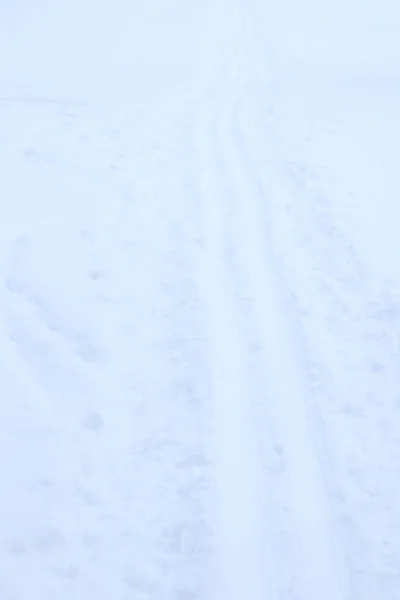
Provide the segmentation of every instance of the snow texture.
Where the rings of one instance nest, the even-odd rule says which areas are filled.
[[[206,0],[194,4],[179,0],[70,0],[0,1],[0,553],[0,600],[398,600],[400,596],[400,174],[398,166],[400,130],[400,10],[395,0],[322,3],[316,0]]]

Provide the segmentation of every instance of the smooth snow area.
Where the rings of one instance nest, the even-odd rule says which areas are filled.
[[[400,9],[394,0],[373,1],[257,0],[148,0],[1,0],[0,13],[0,600],[400,600]]]

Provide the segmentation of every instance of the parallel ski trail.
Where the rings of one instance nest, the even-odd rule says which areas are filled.
[[[266,200],[262,196],[246,164],[238,142],[239,131],[233,132],[232,123],[225,118],[221,124],[221,143],[229,179],[235,194],[235,209],[238,258],[236,268],[242,269],[245,274],[259,333],[258,344],[265,361],[264,388],[257,393],[265,394],[265,401],[269,404],[268,412],[280,439],[280,445],[285,456],[287,468],[286,477],[288,484],[286,501],[294,529],[293,535],[298,538],[301,581],[304,597],[323,597],[336,600],[342,597],[337,574],[328,504],[322,483],[307,406],[307,388],[298,355],[297,341],[291,322],[292,318],[283,291],[279,287],[279,277],[272,252],[268,245],[268,231],[263,232],[260,228],[261,218],[259,203]]]
[[[262,220],[261,203],[266,202],[255,173],[248,163],[242,145],[242,136],[235,113],[240,111],[240,95],[237,108],[225,111],[219,124],[220,153],[225,163],[226,181],[230,183],[230,190],[233,197],[233,214],[236,220],[236,268],[241,269],[246,280],[258,328],[258,343],[265,365],[262,388],[256,392],[269,404],[268,414],[280,438],[280,444],[286,460],[287,498],[285,498],[299,548],[298,559],[299,589],[292,590],[307,597],[324,597],[330,600],[337,600],[343,596],[337,569],[330,510],[322,480],[307,403],[307,388],[301,361],[290,308],[280,281],[279,271],[274,258],[267,231],[261,229]],[[244,52],[239,50],[234,63],[240,74],[232,82],[232,96],[245,86],[251,66]],[[241,72],[239,65],[243,61]]]
[[[216,530],[218,582],[216,597],[232,600],[262,600],[265,596],[265,587],[261,528],[262,518],[259,492],[261,481],[261,469],[247,377],[244,368],[243,343],[238,325],[235,298],[236,291],[232,284],[227,253],[227,225],[230,200],[222,183],[215,160],[214,132],[228,105],[230,88],[225,83],[225,70],[228,65],[222,62],[210,78],[204,95],[197,106],[200,114],[193,136],[193,143],[199,165],[199,188],[204,207],[204,251],[199,270],[199,280],[208,319],[212,389],[211,408],[215,462],[214,481],[216,496],[215,522]]]
[[[194,144],[199,153],[201,169],[199,183],[205,206],[205,249],[201,272],[201,285],[208,310],[211,341],[217,488],[218,500],[218,551],[224,596],[233,600],[265,598],[266,584],[263,574],[268,574],[270,596],[279,597],[283,590],[302,598],[340,600],[343,596],[338,571],[329,505],[320,473],[307,404],[307,389],[291,314],[267,235],[261,228],[261,203],[266,201],[244,152],[236,113],[240,111],[241,91],[251,76],[251,67],[242,46],[241,19],[236,15],[223,71],[224,77],[216,76],[209,88],[217,90],[204,98],[201,121],[195,131]],[[268,489],[275,482],[263,464],[261,454],[268,442],[262,439],[255,421],[256,405],[268,404],[265,413],[273,428],[285,463],[281,498],[289,522],[293,563],[286,571],[287,582],[278,582],[272,548],[267,548],[266,532],[269,528],[265,521],[274,520],[280,513],[282,532],[289,527],[283,520],[282,508],[267,502]],[[255,342],[260,356],[256,383],[252,381],[248,365],[250,321],[256,324]],[[246,306],[252,311],[244,318],[243,284],[249,297]],[[266,515],[261,508],[267,505],[269,509]]]

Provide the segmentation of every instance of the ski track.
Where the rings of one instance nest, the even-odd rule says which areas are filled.
[[[272,239],[280,260],[279,272],[289,284],[299,321],[298,333],[302,343],[304,373],[307,374],[314,439],[335,530],[334,535],[338,569],[345,597],[354,598],[398,597],[398,574],[392,565],[398,564],[399,546],[393,523],[397,520],[398,511],[391,481],[397,478],[395,465],[399,442],[396,432],[398,415],[392,400],[393,391],[398,385],[397,359],[398,354],[396,312],[398,294],[395,287],[375,276],[353,236],[358,226],[337,199],[343,199],[337,174],[328,168],[321,173],[316,165],[308,163],[290,139],[285,140],[286,114],[268,110],[264,99],[257,99],[256,93],[240,116],[246,136],[244,146],[260,190],[269,190],[271,200],[266,217],[274,216]],[[341,124],[338,118],[325,116],[321,122],[312,123],[314,130],[323,131],[330,143]],[[254,24],[252,39],[257,45],[259,19]],[[311,139],[314,131],[300,130],[305,139]],[[260,53],[253,53],[254,65],[259,59]],[[258,126],[252,118],[254,110],[258,116]],[[382,422],[385,429],[385,441],[381,437]],[[253,71],[262,74],[262,63]]]
[[[246,378],[243,372],[243,349],[237,325],[234,295],[226,264],[228,249],[226,245],[227,198],[214,165],[213,131],[227,106],[226,92],[217,74],[206,89],[213,90],[218,82],[219,94],[209,96],[209,92],[205,91],[201,122],[193,134],[193,143],[199,157],[201,178],[199,182],[204,209],[204,255],[200,263],[200,279],[203,298],[208,310],[208,322],[212,376],[213,444],[216,464],[214,473],[217,503],[214,521],[216,529],[217,557],[219,580],[215,597],[239,600],[250,597],[255,599],[264,597],[265,584],[262,579],[260,513],[260,504],[258,496],[259,460],[249,402]]]
[[[215,99],[197,138],[200,145],[208,138],[210,146],[202,148],[204,193],[206,199],[208,252],[203,266],[205,274],[204,289],[210,290],[206,300],[209,307],[214,361],[214,401],[217,407],[216,422],[219,502],[218,523],[223,590],[229,598],[264,597],[267,588],[270,596],[307,597],[324,595],[336,600],[342,597],[333,544],[331,515],[319,468],[307,407],[307,389],[296,350],[296,340],[291,328],[289,303],[284,301],[268,241],[262,241],[269,232],[260,230],[260,202],[266,201],[246,160],[235,113],[240,110],[240,91],[245,86],[250,64],[233,43],[225,75],[219,79],[220,98]],[[286,539],[286,557],[271,543],[271,537]],[[266,469],[263,461],[271,460],[268,455],[277,455],[278,470]],[[280,487],[280,508],[272,503],[275,488]],[[255,425],[261,409],[265,432]],[[267,430],[274,430],[274,445],[265,439]],[[291,572],[284,572],[288,561],[287,551],[292,555]],[[280,525],[268,523],[280,514]],[[235,23],[239,26],[241,19],[238,13]],[[240,39],[240,29],[233,33]]]
[[[278,439],[277,447],[285,464],[285,473],[281,475],[286,482],[286,495],[283,499],[287,512],[287,519],[291,521],[295,557],[294,570],[300,589],[294,586],[293,595],[307,598],[314,594],[336,599],[341,597],[334,553],[331,517],[316,452],[308,408],[306,382],[302,370],[301,349],[296,338],[293,309],[285,297],[272,250],[268,243],[268,229],[259,226],[263,224],[259,204],[267,201],[267,196],[260,194],[254,173],[246,163],[240,143],[240,131],[233,132],[232,118],[223,123],[224,132],[221,138],[225,151],[227,175],[226,180],[231,182],[231,192],[235,197],[237,261],[235,268],[243,271],[239,281],[245,281],[245,289],[250,300],[245,310],[253,310],[257,336],[253,343],[262,357],[260,362],[264,366],[259,381],[260,390],[253,390],[267,404],[266,416]]]

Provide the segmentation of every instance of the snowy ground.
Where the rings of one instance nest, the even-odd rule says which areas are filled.
[[[393,0],[371,3],[339,0],[328,7],[315,0],[284,0],[273,6],[260,0],[206,0],[202,3],[118,0],[22,1],[0,3],[0,412],[0,600],[398,600],[400,594],[400,173],[398,167],[400,129],[400,12]]]

